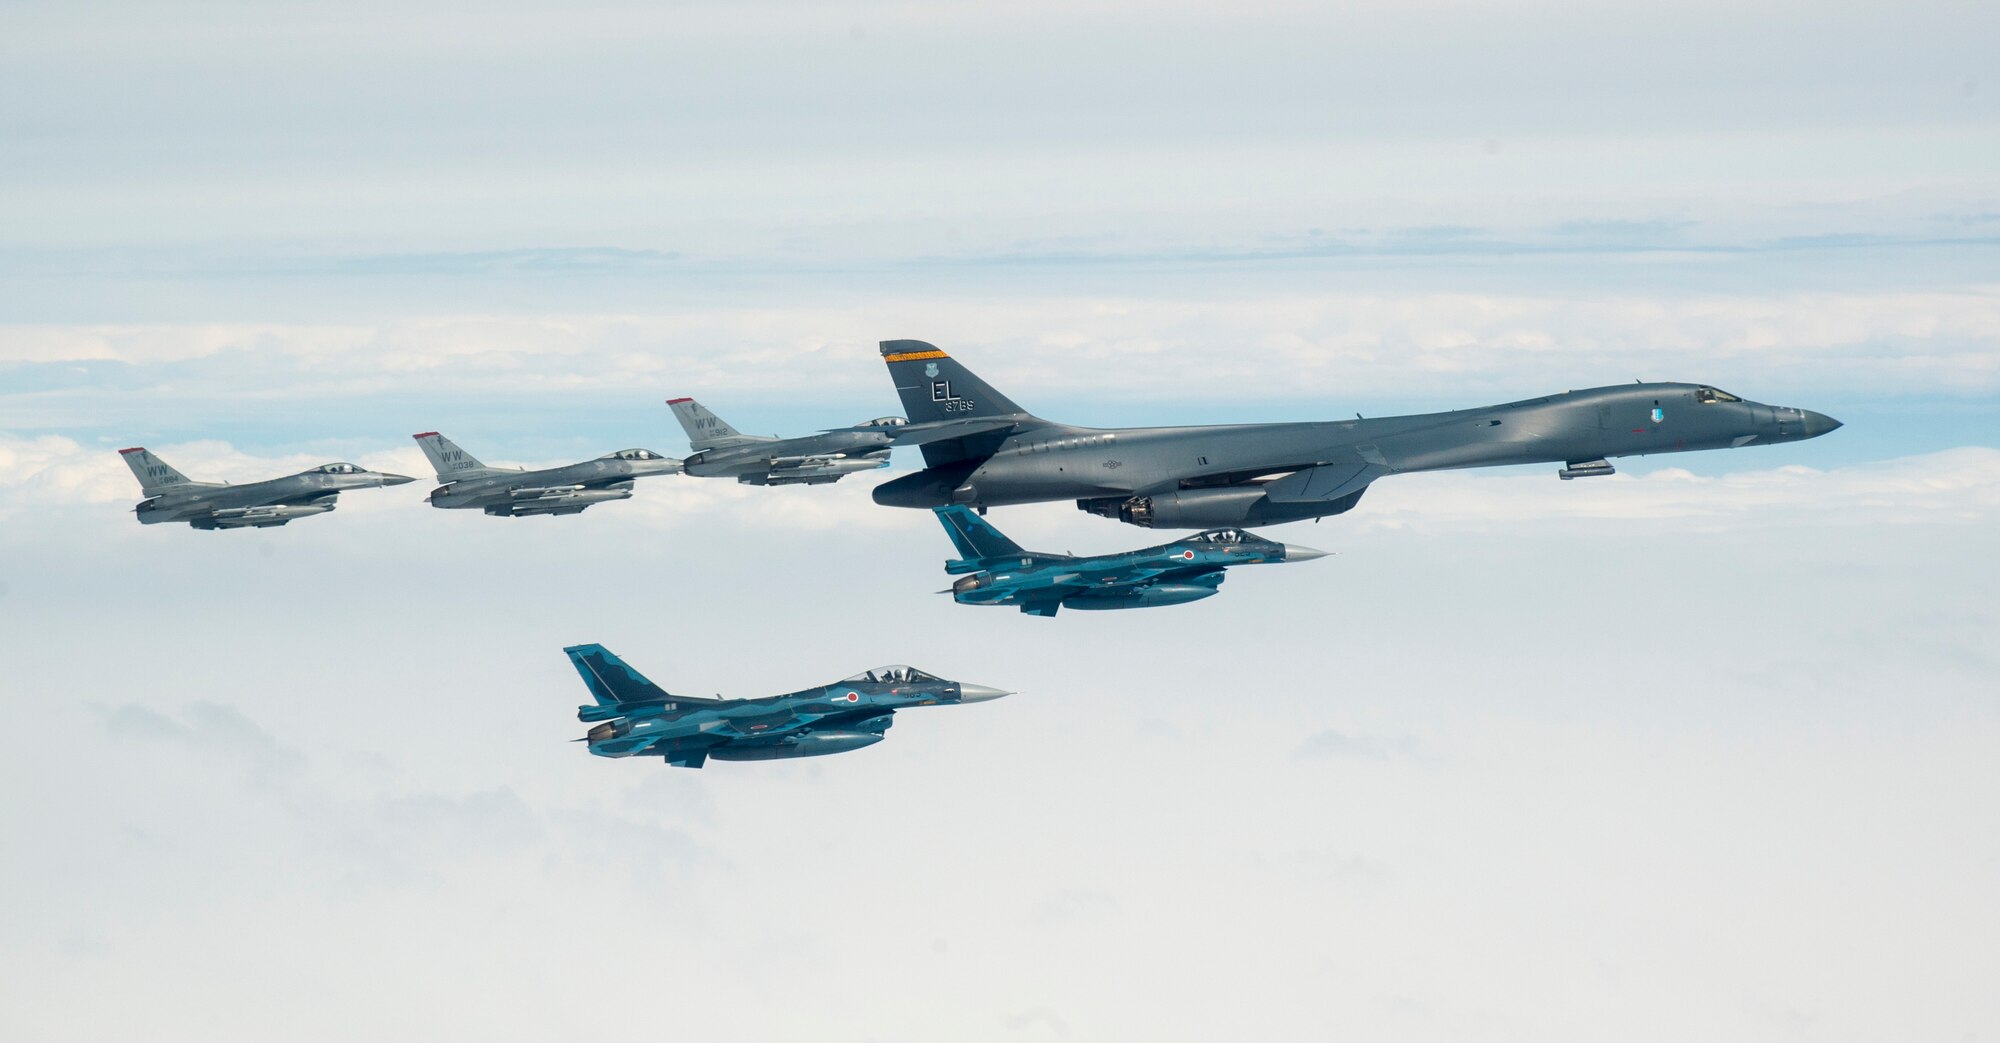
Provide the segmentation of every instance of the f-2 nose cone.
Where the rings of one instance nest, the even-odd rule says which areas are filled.
[[[1319,550],[1303,546],[1286,544],[1284,548],[1284,561],[1289,562],[1311,560],[1327,556],[1329,552]]]
[[[380,473],[381,484],[385,486],[406,484],[416,480],[412,477],[389,473]]]
[[[1841,427],[1842,423],[1827,415],[1809,410],[1804,412],[1803,429],[1804,437],[1809,438],[1817,437],[1830,432]]]
[[[991,700],[1016,693],[980,685],[960,683],[959,687],[961,702],[975,702]]]

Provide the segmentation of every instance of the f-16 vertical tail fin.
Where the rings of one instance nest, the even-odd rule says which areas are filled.
[[[758,436],[745,436],[692,398],[682,397],[667,401],[687,435],[691,448],[696,451],[766,440]]]
[[[880,341],[879,347],[911,424],[1023,414],[1023,409],[932,344],[915,340]]]
[[[963,558],[973,560],[1006,556],[1021,556],[1027,552],[967,506],[951,505],[932,509],[942,524]]]
[[[202,484],[192,482],[183,474],[141,446],[119,450],[122,457],[141,484],[143,494],[150,496],[178,487]]]
[[[448,482],[487,474],[498,473],[498,469],[488,467],[444,436],[434,431],[412,435],[429,459],[440,482]]]

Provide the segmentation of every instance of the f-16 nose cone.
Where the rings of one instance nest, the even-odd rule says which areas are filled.
[[[406,484],[416,480],[412,477],[389,473],[380,473],[381,484],[385,486]]]
[[[1327,556],[1328,552],[1298,545],[1285,544],[1284,549],[1284,561],[1289,562],[1311,560]]]
[[[1841,427],[1842,423],[1824,414],[1808,410],[1804,411],[1803,430],[1805,438],[1813,438],[1830,432]]]
[[[959,687],[961,702],[972,702],[987,701],[1015,693],[981,685],[960,683]]]

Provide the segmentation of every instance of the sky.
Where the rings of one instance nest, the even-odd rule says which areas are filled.
[[[979,1039],[1818,1040],[1998,1038],[2000,650],[2000,85],[1989,56],[2000,15],[1990,4],[793,3],[544,5],[0,4],[0,1035],[10,1040],[523,1039],[642,1030],[726,1041]],[[1811,443],[1623,460],[1614,478],[1559,483],[1548,466],[1385,478],[1346,516],[1266,530],[1330,557],[1233,575],[1215,599],[1157,610],[1033,618],[938,597],[950,544],[927,513],[875,507],[870,474],[807,490],[670,476],[573,518],[505,519],[430,510],[415,431],[441,430],[488,462],[549,466],[632,446],[686,453],[662,399],[692,394],[744,431],[796,434],[899,412],[875,342],[931,340],[1039,415],[1091,425],[1301,420],[1465,407],[1638,379],[1699,381],[1846,422]],[[895,662],[1020,693],[991,703],[905,712],[883,744],[834,758],[679,769],[587,757],[565,645],[594,640],[674,692],[764,696]],[[194,478],[250,482],[341,458],[422,477],[280,529],[218,533],[136,524],[120,447],[144,444]],[[996,509],[990,520],[1034,549],[1109,553],[1167,539],[1054,504]]]

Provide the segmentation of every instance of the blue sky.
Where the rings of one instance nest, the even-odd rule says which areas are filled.
[[[1986,1038],[2000,1032],[1995,966],[2000,628],[2000,89],[1989,60],[2000,18],[1987,4],[1491,4],[1413,4],[494,4],[17,4],[0,13],[0,755],[0,1034],[10,1039],[541,1038],[657,1026],[710,1039],[1578,1039]],[[1462,407],[1638,378],[1697,380],[1848,423],[1814,443],[1622,462],[1617,478],[1558,483],[1547,467],[1388,478],[1346,517],[1273,530],[1332,557],[1232,577],[1220,598],[1165,610],[1033,619],[938,598],[948,544],[927,514],[874,507],[867,477],[805,490],[669,477],[576,518],[503,520],[428,510],[422,484],[347,495],[334,515],[267,532],[205,533],[136,525],[118,446],[144,443],[192,475],[250,481],[339,457],[427,476],[409,433],[439,428],[488,461],[547,465],[629,446],[685,451],[661,399],[693,393],[744,430],[792,433],[898,412],[874,342],[930,339],[1043,415],[1093,425],[1293,419]],[[848,757],[682,771],[584,757],[570,713],[583,694],[559,648],[600,640],[673,691],[767,695],[896,661],[1022,693],[994,703],[902,715],[888,742]],[[993,512],[1028,547],[1125,550],[1158,537],[1052,504]]]

